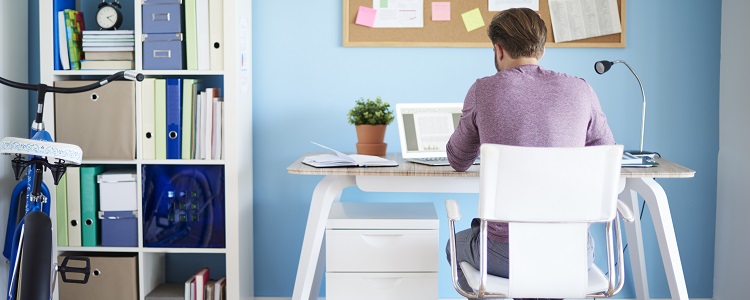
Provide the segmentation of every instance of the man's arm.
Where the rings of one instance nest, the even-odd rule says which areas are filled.
[[[605,115],[602,109],[598,98],[592,88],[589,86],[591,97],[591,118],[589,122],[586,138],[586,146],[605,145],[611,145],[615,144],[615,141]]]
[[[467,94],[465,99],[461,117],[459,121],[458,125],[446,146],[447,156],[452,167],[457,171],[465,171],[471,166],[479,154],[480,142],[478,130],[476,123],[476,108],[475,85],[472,85]]]

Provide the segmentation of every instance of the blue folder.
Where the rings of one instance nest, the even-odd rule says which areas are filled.
[[[182,102],[182,79],[178,78],[166,78],[166,114],[167,146],[166,144],[167,159],[181,159],[181,154],[182,132],[181,128]]]

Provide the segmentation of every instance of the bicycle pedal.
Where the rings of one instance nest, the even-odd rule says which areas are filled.
[[[90,258],[82,256],[68,256],[63,259],[62,264],[57,268],[57,272],[59,272],[61,276],[61,280],[67,283],[86,284],[89,279],[91,271],[91,267]],[[81,262],[86,265],[83,267],[75,267],[69,266],[70,261],[77,262]],[[78,274],[83,274],[82,279],[69,278],[69,273]],[[74,276],[77,277],[82,277],[80,276]]]

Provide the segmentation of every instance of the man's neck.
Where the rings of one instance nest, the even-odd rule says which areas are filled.
[[[532,57],[520,57],[522,58],[512,59],[508,60],[504,67],[505,67],[504,70],[507,69],[513,68],[524,65],[538,65],[539,63],[539,59]]]

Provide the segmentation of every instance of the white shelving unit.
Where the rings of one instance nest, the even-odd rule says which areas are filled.
[[[225,158],[221,160],[123,160],[107,160],[83,161],[88,165],[93,164],[127,166],[137,169],[137,181],[139,200],[142,194],[141,170],[143,165],[220,165],[224,167],[225,183],[225,233],[226,247],[221,249],[185,248],[155,248],[143,247],[142,211],[139,211],[138,229],[139,247],[56,247],[52,254],[56,256],[64,252],[109,253],[118,252],[138,254],[138,274],[139,298],[144,299],[146,295],[165,280],[167,271],[166,262],[168,255],[189,255],[199,260],[203,257],[223,257],[227,281],[227,299],[252,299],[254,290],[253,283],[253,269],[252,126],[251,29],[251,0],[223,0],[224,54],[224,71],[164,70],[142,70],[141,0],[122,0],[121,5],[133,5],[133,17],[136,45],[135,50],[136,70],[149,77],[161,78],[189,76],[193,78],[219,78],[223,83],[222,90],[225,103],[224,130],[224,144]],[[56,28],[52,23],[53,1],[39,1],[40,25],[40,81],[49,85],[58,80],[73,80],[108,75],[114,72],[93,70],[80,70],[74,71],[54,70],[52,32]],[[141,112],[140,84],[136,84],[136,156],[141,157]],[[45,124],[48,131],[54,135],[54,98],[48,95],[45,107]],[[78,6],[96,6],[101,0],[77,0]],[[54,195],[51,216],[55,225]],[[53,187],[51,177],[44,178],[48,186]],[[87,24],[88,29],[95,28],[96,24]],[[193,274],[181,274],[186,277]],[[58,298],[57,291],[53,298]]]

